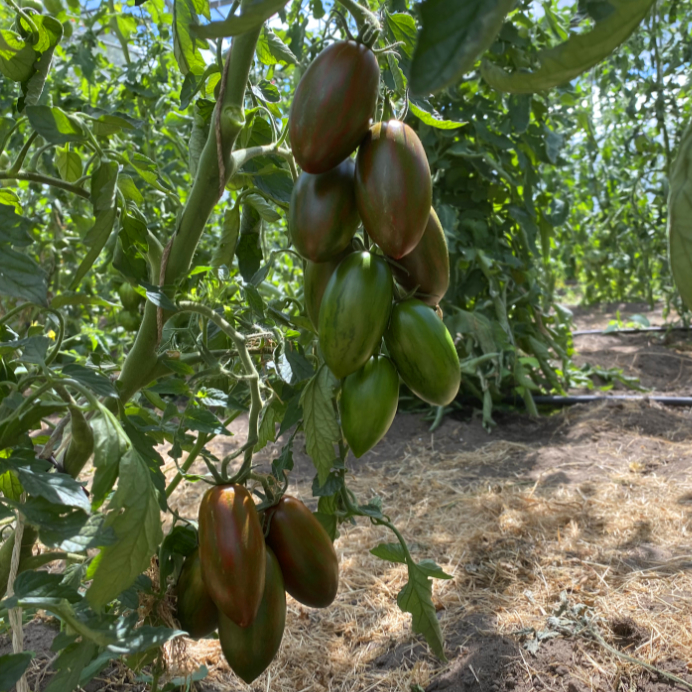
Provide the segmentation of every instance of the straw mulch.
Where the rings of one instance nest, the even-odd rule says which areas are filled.
[[[341,566],[341,586],[336,602],[326,610],[311,610],[290,600],[286,631],[279,657],[251,689],[276,692],[400,690],[435,688],[467,668],[470,653],[501,641],[513,651],[508,661],[497,662],[495,674],[498,681],[515,669],[517,689],[540,683],[551,690],[561,671],[545,667],[539,652],[556,646],[554,638],[538,647],[538,658],[521,646],[535,642],[532,630],[545,631],[561,600],[568,605],[559,639],[568,637],[572,666],[568,665],[572,689],[636,689],[636,683],[654,676],[587,637],[577,622],[581,613],[609,645],[664,669],[672,662],[692,661],[692,546],[692,477],[686,472],[667,475],[666,459],[692,459],[692,434],[679,442],[659,436],[627,432],[607,423],[608,415],[631,416],[634,411],[620,407],[616,413],[592,408],[564,413],[561,424],[579,435],[561,435],[552,444],[540,439],[528,444],[489,437],[487,443],[472,451],[434,451],[434,440],[412,441],[400,457],[370,462],[349,476],[349,485],[363,502],[377,493],[393,521],[408,539],[415,558],[434,558],[454,579],[435,582],[433,596],[447,644],[448,663],[438,662],[411,629],[410,616],[400,613],[395,598],[405,582],[405,569],[370,556],[369,548],[394,537],[364,522],[343,526],[336,544]],[[211,671],[198,690],[248,690],[228,669],[216,641],[186,642],[184,654],[177,652],[171,671],[179,673],[205,665]],[[194,517],[204,483],[182,487],[172,503],[183,515]],[[290,490],[307,501],[311,494],[306,483]],[[691,417],[679,415],[676,422],[687,424]],[[601,431],[584,441],[589,429]]]

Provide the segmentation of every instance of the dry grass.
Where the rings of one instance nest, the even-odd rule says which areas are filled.
[[[390,516],[410,542],[415,557],[435,559],[454,579],[435,582],[434,596],[452,660],[464,644],[455,634],[470,615],[483,615],[488,628],[505,635],[527,627],[542,629],[564,591],[572,602],[586,604],[605,624],[630,616],[647,636],[627,652],[653,664],[672,659],[692,661],[692,550],[689,539],[692,522],[692,481],[688,475],[674,480],[647,472],[647,462],[615,440],[597,450],[610,461],[592,482],[547,486],[542,484],[546,474],[530,480],[507,476],[506,464],[536,453],[534,447],[495,440],[477,451],[442,454],[431,451],[430,446],[410,447],[404,458],[365,468],[349,478],[349,485],[362,500],[379,493]],[[393,540],[386,531],[361,522],[356,526],[344,526],[337,544],[341,567],[341,585],[337,600],[328,610],[308,610],[290,599],[286,633],[279,657],[252,688],[269,692],[410,690],[413,683],[424,686],[446,670],[411,633],[410,618],[398,610],[395,598],[405,579],[404,568],[377,560],[367,551],[381,540]],[[215,690],[248,690],[227,668],[216,642],[188,642],[185,656],[177,659],[186,667],[205,664],[211,671],[205,686]],[[586,655],[600,675],[613,685],[633,667],[603,650],[601,656]],[[192,517],[204,486],[188,485],[175,496],[178,510]],[[665,442],[674,456],[691,458],[692,444]],[[306,486],[291,490],[306,500],[310,494]],[[569,458],[570,446],[561,447],[560,458]],[[610,630],[602,625],[603,636],[612,642]]]

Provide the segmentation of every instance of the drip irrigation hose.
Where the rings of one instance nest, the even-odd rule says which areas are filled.
[[[654,402],[668,406],[687,407],[692,407],[692,397],[683,397],[648,395],[574,395],[570,396],[548,395],[534,395],[533,400],[537,406],[567,407],[587,403],[599,403],[611,401],[618,402]],[[456,398],[456,403],[462,406],[478,406],[480,399],[467,395]],[[502,400],[502,404],[517,407],[525,407],[525,400],[521,397],[506,396]]]
[[[608,331],[604,330],[582,330],[572,332],[572,336],[597,335],[607,336],[613,334],[633,334],[640,333],[663,332],[687,332],[692,331],[692,327],[678,326],[664,326],[662,327],[621,328]]]

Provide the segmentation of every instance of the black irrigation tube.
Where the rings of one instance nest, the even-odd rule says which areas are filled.
[[[583,330],[572,332],[572,336],[595,335],[607,336],[613,334],[631,334],[657,332],[673,332],[671,331],[687,332],[692,331],[692,327],[678,326],[673,326],[669,327],[653,327],[631,328],[625,328],[607,331],[603,330]]]
[[[567,406],[571,406],[584,403],[596,403],[612,401],[641,402],[649,401],[671,406],[692,407],[692,397],[677,397],[637,395],[585,395],[563,396],[539,395],[533,397],[534,401],[537,405]],[[523,399],[512,399],[512,403],[523,401]]]

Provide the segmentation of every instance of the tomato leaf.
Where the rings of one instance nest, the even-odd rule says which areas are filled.
[[[20,215],[17,211],[15,207],[5,204],[0,204],[0,243],[10,243],[17,246],[26,246],[31,244],[33,240],[30,234],[35,225],[31,220]]]
[[[203,74],[206,68],[206,64],[200,50],[207,48],[206,43],[192,35],[191,30],[198,26],[198,20],[197,13],[193,4],[190,0],[175,0],[174,5],[173,18],[174,40],[174,53],[181,73],[185,76],[191,73],[198,76]]]
[[[33,129],[51,144],[65,144],[69,142],[82,142],[86,140],[87,134],[82,124],[74,117],[69,115],[58,107],[39,106],[27,106],[25,110]]]
[[[386,23],[394,41],[402,43],[401,50],[408,58],[412,58],[415,48],[417,33],[417,29],[415,21],[413,17],[406,13],[394,13],[386,15]]]
[[[533,72],[518,72],[510,73],[484,59],[482,66],[482,76],[492,87],[500,91],[523,94],[546,90],[567,83],[606,58],[616,48],[628,38],[639,25],[653,4],[655,0],[608,0],[614,10],[601,21],[597,22],[595,27],[590,33],[574,34],[565,42],[555,47],[541,51],[536,56],[540,63],[540,68]]]
[[[241,15],[231,15],[224,20],[201,26],[191,26],[192,33],[201,38],[212,39],[239,35],[257,29],[270,17],[279,11],[287,4],[288,0],[256,0],[244,7]]]
[[[101,608],[133,584],[137,576],[148,567],[152,556],[157,550],[163,538],[157,493],[146,462],[135,449],[129,449],[120,461],[120,478],[116,492],[109,505],[106,525],[113,527],[118,542],[103,549],[89,568],[88,576],[94,578],[86,596],[93,608]]]
[[[444,641],[440,626],[432,600],[432,579],[427,575],[426,571],[414,563],[408,563],[408,570],[409,581],[397,596],[397,602],[401,610],[411,614],[413,631],[424,636],[433,652],[443,661],[447,660],[444,653]]]
[[[94,458],[93,463],[96,470],[92,487],[93,500],[96,505],[100,504],[113,486],[118,476],[120,462],[122,458],[132,445],[115,416],[106,407],[101,407],[98,415],[90,421],[94,436]]]
[[[4,692],[8,692],[13,689],[15,685],[25,672],[34,656],[33,652],[25,652],[17,654],[9,654],[0,656],[0,691]]]
[[[668,232],[669,234],[670,262],[675,283],[685,304],[692,309],[692,124],[687,128],[680,145],[680,149],[674,165],[670,183]]]
[[[297,64],[296,57],[284,41],[271,30],[264,26],[257,44],[257,55],[260,61],[265,65],[286,64]]]
[[[14,297],[23,299],[43,305],[47,305],[47,286],[44,272],[32,258],[4,246],[0,251],[0,293]]]
[[[221,236],[218,241],[212,257],[211,264],[214,268],[218,268],[224,265],[230,268],[232,264],[238,239],[240,224],[240,213],[238,205],[234,205],[224,213]]]
[[[428,110],[426,110],[412,101],[409,104],[411,112],[415,115],[425,124],[431,127],[439,129],[448,130],[455,129],[463,126],[466,123],[460,122],[445,120]]]
[[[333,392],[336,381],[332,373],[326,366],[322,366],[318,372],[306,385],[301,398],[301,403],[304,414],[304,424],[307,451],[316,468],[321,487],[325,484],[328,478],[330,470],[336,458],[334,451],[334,446],[341,438],[341,433],[334,409],[333,402]]]
[[[371,554],[383,560],[398,563],[406,563],[406,557],[403,548],[399,542],[394,542],[392,543],[381,543],[370,551]]]
[[[81,157],[77,152],[71,151],[67,147],[63,148],[57,148],[54,161],[61,178],[66,181],[72,183],[81,178],[83,169]]]
[[[422,95],[436,92],[457,82],[472,68],[478,56],[490,47],[501,27],[505,16],[514,4],[514,0],[469,0],[463,3],[456,0],[425,0],[420,6],[422,26],[411,67],[410,81],[412,93]]]
[[[72,692],[79,684],[82,671],[98,651],[96,644],[87,640],[87,641],[74,643],[63,650],[53,665],[58,671],[51,680],[44,692]]]

